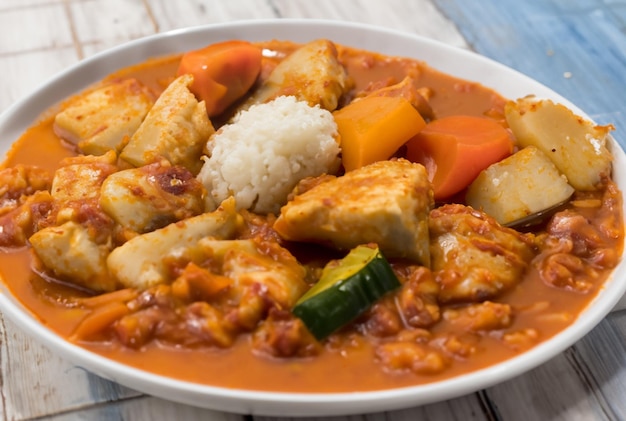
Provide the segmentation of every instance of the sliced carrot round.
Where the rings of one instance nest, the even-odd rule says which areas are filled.
[[[510,132],[496,121],[488,117],[468,116],[462,115],[445,117],[432,121],[406,144],[407,148],[407,159],[416,162],[422,163],[426,168],[433,186],[435,199],[445,199],[461,191],[466,187],[477,177],[479,173],[490,165],[510,155],[513,150],[513,142]]]

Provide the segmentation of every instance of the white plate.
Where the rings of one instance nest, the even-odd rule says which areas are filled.
[[[574,343],[591,330],[609,312],[626,290],[626,264],[623,260],[615,270],[603,289],[574,324],[551,339],[517,357],[476,372],[432,384],[383,391],[356,393],[306,394],[262,392],[220,388],[190,383],[152,374],[111,361],[68,342],[39,323],[4,287],[0,285],[0,309],[25,331],[63,357],[101,376],[151,395],[203,407],[239,413],[284,416],[310,416],[339,415],[399,409],[452,398],[490,386],[523,373],[545,362]],[[156,56],[198,48],[217,41],[231,39],[261,40],[282,39],[304,42],[319,38],[327,38],[342,44],[388,54],[412,57],[428,62],[432,67],[459,77],[480,82],[509,98],[517,98],[531,93],[563,103],[581,115],[585,115],[580,109],[545,86],[509,68],[476,54],[414,35],[351,23],[309,20],[273,20],[242,22],[206,26],[168,32],[132,42],[94,56],[68,69],[13,106],[0,117],[0,151],[6,151],[12,142],[48,108],[118,69]],[[611,145],[616,159],[614,177],[622,191],[626,191],[626,155],[613,140]]]

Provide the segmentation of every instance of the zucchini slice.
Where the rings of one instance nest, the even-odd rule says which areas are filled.
[[[338,329],[352,321],[365,311],[376,301],[386,293],[395,289],[401,285],[386,258],[380,252],[378,247],[374,248],[367,246],[358,246],[349,252],[347,256],[339,261],[328,264],[323,270],[319,281],[300,298],[292,310],[293,314],[302,320],[312,334],[319,340],[323,339]]]

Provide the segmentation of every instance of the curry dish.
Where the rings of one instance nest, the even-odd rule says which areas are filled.
[[[323,39],[302,45],[280,40],[255,43],[231,41],[125,68],[56,107],[25,132],[8,153],[0,177],[0,273],[8,288],[43,324],[75,344],[116,361],[164,376],[221,387],[297,392],[338,392],[387,389],[438,381],[493,365],[525,352],[573,323],[621,259],[623,240],[622,195],[611,178],[611,154],[606,144],[610,126],[596,126],[557,104],[534,98],[507,99],[480,84],[448,76],[417,60],[358,50]],[[559,129],[546,127],[546,121],[559,120]]]

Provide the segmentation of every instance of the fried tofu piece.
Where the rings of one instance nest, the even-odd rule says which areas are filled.
[[[198,242],[205,237],[212,237],[216,239],[231,239],[243,223],[242,217],[236,212],[234,199],[226,199],[216,211],[209,213],[205,213],[168,225],[163,228],[134,237],[111,252],[107,260],[108,271],[124,286],[140,289],[146,289],[150,287],[172,281],[168,263],[177,259],[192,261],[193,255],[198,252],[199,248]]]
[[[239,240],[217,240],[210,238],[203,238],[198,244],[206,255],[211,256],[214,266],[219,262],[221,275],[226,276],[234,282],[228,296],[230,300],[235,300],[245,306],[244,294],[249,291],[258,290],[264,291],[264,299],[277,303],[278,307],[291,308],[309,287],[305,281],[306,271],[290,253],[284,250],[274,255],[266,254],[260,251],[254,241],[249,239]]]
[[[113,246],[111,240],[112,221],[100,209],[97,203],[102,184],[107,177],[117,171],[115,151],[109,151],[100,157],[92,155],[71,157],[64,160],[61,166],[55,171],[50,191],[50,205],[43,206],[50,209],[49,223],[54,223],[54,226],[48,226],[30,235],[29,242],[45,269],[61,279],[92,290],[101,292],[115,290],[118,284],[107,274],[106,259]]]
[[[91,236],[88,228],[74,221],[69,221],[59,226],[48,227],[41,230],[32,235],[29,240],[35,253],[46,268],[60,278],[86,288],[99,292],[114,291],[117,287],[117,283],[113,278],[109,277],[106,264],[106,259],[110,251],[110,244],[100,244]]]
[[[135,232],[142,233],[162,227],[170,223],[200,214],[204,211],[204,198],[206,191],[200,182],[183,166],[172,166],[166,161],[151,164],[138,168],[132,168],[119,171],[109,176],[102,185],[99,202],[103,210],[119,224]]]
[[[50,189],[52,176],[47,170],[34,166],[18,164],[12,167],[0,169],[0,215],[3,215],[15,209],[23,203],[32,195],[40,191],[46,191]]]
[[[62,162],[62,166],[55,171],[51,188],[51,194],[55,201],[61,203],[65,203],[71,201],[98,198],[102,184],[107,177],[118,170],[115,164],[116,160],[116,155],[112,150],[102,156],[80,156],[68,158]]]
[[[47,190],[39,190],[28,196],[24,196],[20,203],[9,208],[3,207],[0,217],[0,247],[20,247],[28,244],[28,237],[40,229],[51,225],[55,223],[57,215],[57,210],[53,199]]]
[[[193,81],[193,76],[188,73],[177,78],[165,89],[149,112],[141,125],[133,135],[120,154],[120,158],[134,166],[138,167],[158,161],[163,158],[167,159],[172,165],[182,165],[197,175],[202,165],[201,157],[205,144],[209,137],[215,130],[207,115],[206,107],[204,102],[198,102],[195,96],[190,92],[189,87]]]
[[[61,138],[75,145],[84,154],[100,155],[112,150],[119,151],[128,137],[136,131],[154,103],[154,97],[148,89],[135,79],[119,80],[75,98],[67,107],[55,116],[54,131]]]
[[[480,211],[458,204],[448,204],[433,210],[430,215],[429,224],[431,239],[431,247],[432,269],[441,287],[439,298],[439,302],[480,302],[494,298],[517,284],[534,256],[533,242],[530,234],[524,234],[498,224],[495,219]]]
[[[243,105],[241,109],[246,109],[255,104],[264,103],[280,96],[295,96],[298,100],[307,102],[312,106],[318,105],[327,110],[332,111],[337,108],[339,100],[349,87],[350,83],[346,71],[339,61],[335,45],[330,40],[320,39],[308,43],[299,48],[288,56],[275,67],[268,78]]]
[[[388,161],[379,161],[317,185],[296,197],[281,209],[281,213],[274,225],[274,229],[286,240],[319,243],[332,246],[341,250],[348,250],[365,243],[377,243],[383,254],[388,257],[408,258],[426,266],[430,265],[429,248],[428,215],[434,204],[432,188],[424,166],[402,159]]]

